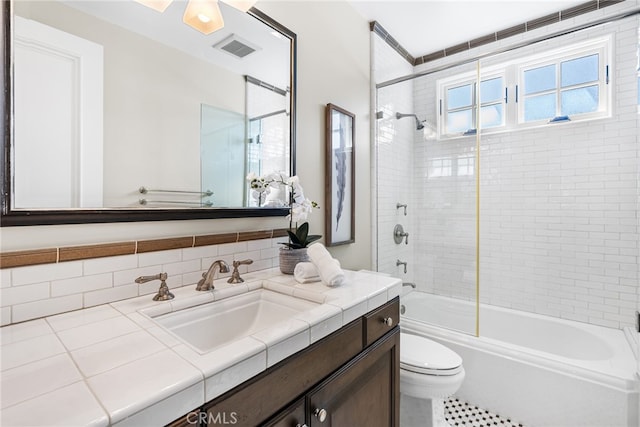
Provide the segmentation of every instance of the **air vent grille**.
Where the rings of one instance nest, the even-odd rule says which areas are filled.
[[[221,47],[221,49],[230,53],[238,57],[242,58],[256,50],[244,44],[237,40],[232,40],[231,42]]]
[[[213,46],[213,47],[221,50],[238,58],[243,58],[250,54],[259,50],[259,48],[244,40],[235,35],[231,35]]]

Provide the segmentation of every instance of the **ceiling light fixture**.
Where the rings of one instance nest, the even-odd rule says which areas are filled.
[[[246,12],[257,3],[257,0],[221,0],[225,3],[243,12]]]
[[[217,0],[189,0],[183,16],[183,22],[206,35],[207,35],[224,27],[224,21]]]
[[[161,13],[165,11],[170,4],[171,4],[173,0],[134,0],[139,3],[144,5]]]
[[[206,35],[210,34],[224,27],[224,21],[218,4],[218,0],[189,0],[183,16],[183,22]],[[173,0],[134,0],[159,12],[164,12]],[[246,12],[257,3],[257,0],[221,0],[225,3],[243,12]]]

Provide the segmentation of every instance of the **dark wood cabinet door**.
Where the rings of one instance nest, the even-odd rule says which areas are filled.
[[[273,418],[269,422],[265,423],[263,427],[301,427],[305,426],[305,399],[301,398]]]
[[[357,426],[378,427],[399,427],[399,365],[400,361],[399,344],[399,328],[395,326],[394,331],[375,343],[364,352],[311,391],[308,395],[307,416],[310,427],[353,427]]]

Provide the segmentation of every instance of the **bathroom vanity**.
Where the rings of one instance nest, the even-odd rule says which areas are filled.
[[[281,427],[314,426],[378,426],[383,427],[399,425],[399,301],[397,297],[391,301],[359,318],[302,351],[293,355],[257,376],[172,423],[174,427],[183,426],[235,424],[245,426],[277,426]]]
[[[400,279],[368,271],[345,271],[346,284],[332,289],[320,283],[299,284],[290,276],[281,274],[277,268],[244,274],[245,283],[228,285],[225,279],[216,278],[214,291],[197,292],[194,284],[170,289],[176,298],[168,301],[154,301],[147,295],[12,325],[0,329],[3,362],[1,423],[20,426],[28,413],[31,425],[69,425],[134,427],[167,425],[200,427],[222,425],[253,426],[398,426],[399,413],[399,311]]]

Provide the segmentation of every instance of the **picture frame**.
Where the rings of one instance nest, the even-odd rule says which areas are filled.
[[[325,246],[336,246],[355,242],[355,114],[333,104],[328,103],[325,110],[326,126],[325,139],[326,145],[325,202]]]

